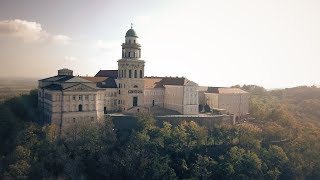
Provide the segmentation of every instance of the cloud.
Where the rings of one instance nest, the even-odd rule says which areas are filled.
[[[36,42],[53,43],[68,44],[71,40],[71,38],[67,36],[63,35],[53,35],[42,29],[41,24],[37,23],[38,22],[33,22],[17,19],[13,20],[6,20],[0,21],[0,36],[16,38],[25,42]]]
[[[78,58],[71,56],[66,56],[65,55],[64,60],[69,61],[78,61]]]

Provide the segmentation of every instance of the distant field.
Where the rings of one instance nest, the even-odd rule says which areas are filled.
[[[17,78],[0,78],[0,101],[4,101],[5,100],[13,97],[18,96],[29,93],[31,89],[36,89],[37,85],[37,79],[33,79]]]

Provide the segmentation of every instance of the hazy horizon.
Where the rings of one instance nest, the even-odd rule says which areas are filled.
[[[278,1],[274,0],[266,1],[233,0],[227,1],[197,1],[193,0],[187,1],[178,0],[150,1],[145,0],[133,1],[79,1],[72,0],[68,1],[58,0],[53,2],[40,0],[21,1],[15,0],[0,0],[0,78],[29,78],[40,79],[56,75],[58,69],[67,68],[74,70],[74,75],[93,76],[101,69],[117,69],[117,60],[121,58],[121,45],[131,22],[139,37],[139,41],[142,46],[142,59],[146,60],[145,76],[184,76],[202,86],[230,86],[238,84],[252,84],[262,86],[268,89],[302,86],[320,85],[320,33],[320,2],[311,0],[303,1]]]

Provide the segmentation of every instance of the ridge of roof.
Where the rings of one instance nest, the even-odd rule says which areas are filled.
[[[99,72],[94,76],[97,77],[110,77],[116,79],[118,76],[118,70],[99,70]]]

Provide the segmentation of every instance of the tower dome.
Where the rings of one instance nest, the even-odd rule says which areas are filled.
[[[138,37],[136,33],[132,27],[132,24],[131,27],[126,33],[126,36],[124,37],[134,37],[138,38]]]

